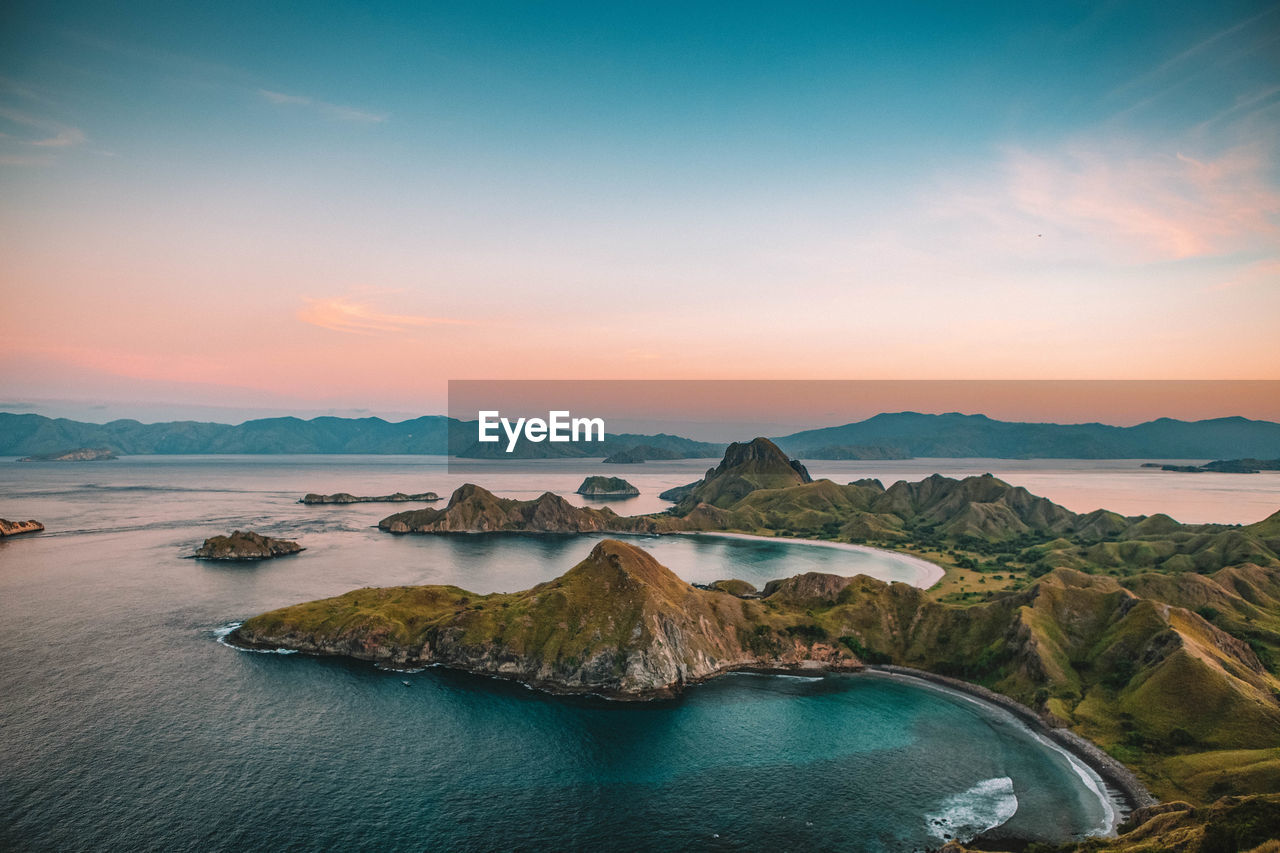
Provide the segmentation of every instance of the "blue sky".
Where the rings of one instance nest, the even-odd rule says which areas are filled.
[[[980,4],[216,4],[7,3],[0,19],[0,244],[8,259],[2,353],[23,377],[0,386],[2,396],[246,405],[262,402],[416,411],[442,396],[444,379],[494,375],[877,378],[1275,378],[1280,361],[1270,335],[1280,311],[1280,194],[1275,147],[1280,111],[1280,5],[1244,3]]]

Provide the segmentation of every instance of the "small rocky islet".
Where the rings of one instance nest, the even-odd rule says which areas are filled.
[[[192,556],[197,559],[215,561],[258,561],[296,554],[306,549],[294,541],[269,537],[252,531],[241,531],[237,530],[228,535],[220,535],[208,538]]]
[[[329,494],[309,493],[300,499],[299,503],[310,505],[334,504],[339,505],[362,503],[433,502],[441,499],[437,493],[429,491],[427,492],[410,494],[401,492],[380,496],[358,496],[343,492]]]
[[[17,521],[11,521],[7,519],[0,518],[0,537],[6,537],[38,532],[45,530],[43,523],[35,520]]]
[[[617,477],[595,476],[588,476],[574,493],[589,497],[631,497],[640,495],[639,489],[625,479]]]

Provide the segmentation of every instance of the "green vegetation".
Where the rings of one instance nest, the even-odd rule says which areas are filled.
[[[1164,515],[1128,518],[1103,510],[1080,515],[989,475],[957,480],[936,475],[916,483],[811,481],[806,471],[765,438],[737,445],[667,513],[627,518],[604,511],[568,507],[550,494],[528,502],[504,501],[473,485],[461,488],[444,511],[423,510],[386,519],[409,531],[533,529],[645,531],[722,530],[856,542],[898,549],[942,565],[945,579],[929,591],[857,577],[808,574],[769,583],[761,592],[725,580],[676,606],[665,595],[644,618],[694,627],[664,636],[665,667],[628,669],[660,639],[622,600],[577,588],[550,629],[553,614],[514,600],[498,609],[521,613],[529,625],[468,611],[465,621],[438,614],[437,623],[477,643],[502,638],[504,654],[538,658],[531,681],[582,686],[584,668],[621,669],[635,678],[607,682],[617,692],[662,690],[736,666],[796,665],[808,659],[831,665],[890,662],[972,681],[1016,699],[1090,739],[1139,772],[1156,793],[1205,804],[1222,795],[1280,791],[1280,672],[1280,513],[1254,525],[1183,525]],[[564,625],[594,626],[587,641],[563,638]],[[575,666],[543,665],[567,643]],[[424,636],[414,636],[407,647],[439,649]],[[685,657],[669,655],[672,642]]]

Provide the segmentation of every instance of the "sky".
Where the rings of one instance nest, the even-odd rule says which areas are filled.
[[[1280,4],[1127,2],[1014,4],[688,3],[91,3],[9,1],[0,14],[0,410],[147,417],[254,412],[419,414],[445,411],[448,379],[1280,379]]]

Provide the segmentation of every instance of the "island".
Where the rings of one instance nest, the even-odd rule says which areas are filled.
[[[437,493],[431,492],[412,494],[397,492],[393,494],[381,496],[356,496],[349,493],[342,492],[331,494],[307,493],[298,503],[311,505],[318,504],[342,504],[388,502],[433,502],[441,499]]]
[[[20,458],[18,462],[36,462],[43,461],[76,462],[101,461],[114,460],[118,458],[114,451],[108,448],[79,448],[75,449],[43,454],[38,454]]]
[[[198,559],[217,561],[255,561],[275,558],[298,553],[306,549],[293,541],[268,537],[252,531],[241,531],[237,530],[229,535],[220,535],[206,539],[202,545],[192,556]]]
[[[1238,473],[1255,474],[1264,471],[1280,471],[1280,459],[1271,459],[1267,460],[1252,458],[1219,460],[1200,465],[1182,465],[1151,463],[1146,463],[1142,467],[1160,467],[1162,471],[1192,473],[1214,472],[1219,473]]]
[[[636,487],[623,478],[598,476],[588,476],[576,490],[577,494],[590,497],[630,497],[637,496],[641,493]]]
[[[1249,525],[1181,524],[1165,514],[1128,517],[1102,509],[1079,514],[989,475],[956,479],[935,475],[916,482],[817,480],[766,438],[735,445],[666,512],[624,517],[607,508],[576,507],[551,492],[527,501],[499,498],[474,483],[459,487],[444,508],[397,513],[379,523],[389,533],[437,535],[483,532],[657,534],[720,531],[857,543],[901,551],[940,565],[946,576],[929,590],[867,578],[808,573],[756,586],[733,578],[697,588],[681,580],[635,543],[611,538],[594,544],[584,560],[554,580],[517,593],[478,594],[456,587],[369,588],[247,619],[231,638],[240,645],[355,657],[394,667],[446,666],[559,693],[590,693],[630,702],[677,695],[689,686],[734,670],[855,672],[867,666],[910,672],[1022,708],[1143,806],[1143,787],[1172,802],[1133,813],[1146,827],[1186,826],[1201,833],[1212,815],[1237,815],[1242,801],[1278,813],[1280,778],[1280,514]]]
[[[37,532],[43,531],[45,529],[43,524],[35,520],[19,521],[11,521],[6,519],[0,518],[0,537],[5,537]]]

